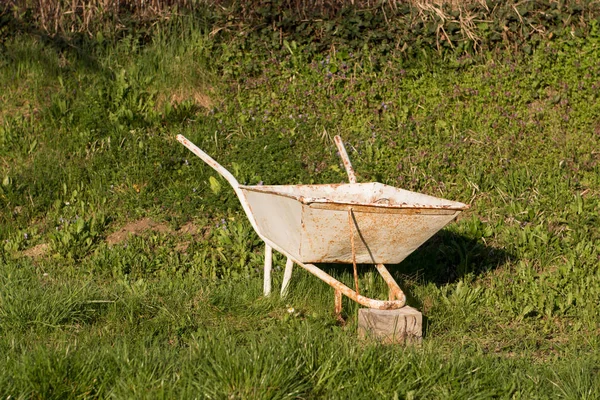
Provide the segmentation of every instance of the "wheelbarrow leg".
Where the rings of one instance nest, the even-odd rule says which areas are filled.
[[[265,243],[265,248],[264,271],[264,280],[263,289],[265,297],[270,295],[271,291],[271,281],[272,259],[272,248],[269,244]]]
[[[309,263],[305,264],[298,260],[291,258],[295,263],[320,279],[329,285],[333,287],[335,291],[366,307],[382,310],[391,310],[401,308],[405,306],[405,296],[400,293],[400,299],[391,301],[387,300],[385,301],[368,298],[357,293],[341,282],[331,276],[316,266]],[[341,301],[335,303],[340,305],[337,310],[341,311]],[[336,299],[339,299],[339,294],[336,294]],[[282,254],[286,254],[284,250]]]
[[[392,276],[383,264],[376,264],[376,268],[385,281],[389,288],[389,300],[398,300],[405,299],[405,295],[396,282]]]
[[[341,291],[336,289],[334,292],[334,304],[335,316],[337,320],[343,323],[344,321],[341,315],[342,309],[342,293]]]
[[[288,256],[286,263],[286,264],[281,290],[281,296],[284,297],[287,295],[289,283],[291,278],[293,267],[293,262]]]

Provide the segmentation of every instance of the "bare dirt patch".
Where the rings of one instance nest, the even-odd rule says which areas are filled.
[[[183,225],[175,232],[166,224],[157,222],[149,218],[144,218],[139,220],[128,223],[118,230],[112,233],[106,238],[106,242],[110,245],[113,245],[121,243],[125,241],[131,236],[137,236],[147,232],[170,233],[183,236],[191,236],[194,238],[199,235],[203,235],[203,230],[194,223],[190,221]],[[184,240],[178,243],[175,250],[185,252],[192,241]]]
[[[182,252],[186,252],[190,244],[200,235],[204,236],[206,233],[194,223],[190,221],[183,225],[178,229],[177,233],[184,236],[187,236],[186,240],[182,240],[176,245],[175,250]],[[187,240],[191,235],[192,240]]]
[[[172,230],[169,226],[162,223],[158,223],[149,218],[144,218],[137,221],[131,222],[127,224],[117,231],[112,233],[106,238],[106,242],[110,245],[118,244],[128,239],[130,235],[136,236],[148,231],[163,233],[167,233]]]
[[[179,228],[178,233],[184,234],[188,234],[193,236],[197,235],[200,231],[200,230],[197,225],[190,221]]]
[[[36,259],[43,257],[48,253],[49,249],[49,245],[45,243],[41,243],[28,249],[24,251],[23,250],[23,255],[31,258]]]

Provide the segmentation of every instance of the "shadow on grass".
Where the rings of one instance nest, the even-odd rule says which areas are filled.
[[[399,264],[385,264],[389,271],[399,283],[408,278],[421,284],[433,283],[439,286],[456,282],[468,275],[475,277],[500,267],[510,261],[514,260],[514,256],[505,250],[487,245],[481,240],[443,230],[436,234],[417,249]],[[349,271],[349,264],[320,264],[321,268],[328,273],[337,276],[341,273]],[[374,267],[370,264],[362,264],[357,267],[360,275]]]
[[[501,267],[516,257],[503,249],[488,245],[480,238],[474,238],[444,230],[436,234],[399,264],[385,265],[408,297],[406,303],[419,306],[420,302],[411,295],[410,285],[405,284],[408,280],[422,285],[432,283],[437,286],[441,286],[457,282],[467,276],[476,277]],[[321,264],[320,267],[326,272],[336,277],[353,272],[351,265],[343,264]],[[366,264],[358,266],[359,277],[374,269],[373,265]]]
[[[474,238],[444,230],[435,235],[411,254],[400,264],[389,266],[390,272],[396,277],[407,276],[421,283],[433,283],[437,285],[442,285],[459,281],[467,275],[475,277],[502,266],[509,262],[514,260],[515,256],[503,249],[488,245],[480,238]]]
[[[439,287],[460,281],[466,277],[476,277],[487,273],[501,267],[509,262],[514,261],[515,256],[503,249],[488,245],[480,238],[474,238],[444,230],[439,232],[422,245],[403,261],[399,264],[385,265],[388,269],[400,286],[407,297],[407,304],[421,310],[423,305],[420,299],[414,296],[411,289],[414,283],[421,285],[433,284]],[[352,266],[347,264],[320,264],[319,267],[329,274],[344,281],[350,288],[355,287],[351,281]],[[375,270],[374,266],[369,264],[358,265],[359,278],[364,277],[367,272]],[[423,336],[427,335],[428,320],[427,316],[423,315]],[[386,299],[385,295],[377,297],[382,300]],[[348,317],[347,310],[343,310],[347,313],[343,316]]]
[[[37,26],[30,15],[26,13],[19,18],[16,17],[14,11],[7,5],[0,5],[0,46],[5,56],[13,62],[28,61],[37,61],[41,65],[46,68],[49,73],[55,73],[60,69],[55,60],[42,53],[23,49],[11,50],[2,45],[6,39],[22,35],[34,38],[58,54],[67,54],[75,57],[78,63],[77,67],[82,67],[88,70],[111,78],[114,74],[101,66],[94,54],[94,49],[98,46],[98,42],[93,39],[85,32],[80,32],[65,34],[59,33],[52,35]]]

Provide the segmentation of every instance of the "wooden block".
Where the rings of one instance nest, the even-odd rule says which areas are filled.
[[[422,338],[422,320],[423,322],[422,313],[411,307],[406,306],[396,310],[382,310],[363,308],[359,309],[358,318],[358,335],[362,338],[369,337],[387,343],[391,343],[420,342]]]

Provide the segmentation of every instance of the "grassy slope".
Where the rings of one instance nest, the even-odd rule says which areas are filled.
[[[343,51],[309,60],[302,48],[290,48],[270,57],[234,51],[230,46],[213,53],[211,39],[190,31],[158,35],[153,44],[141,48],[129,39],[82,54],[28,36],[7,40],[0,71],[3,88],[0,136],[0,221],[0,356],[0,395],[26,398],[103,397],[332,397],[465,398],[469,397],[596,398],[599,391],[597,300],[600,296],[598,261],[599,130],[600,40],[597,35],[569,43],[551,43],[528,58],[470,63],[470,59],[409,65],[392,57],[381,64],[374,53],[350,54]],[[178,132],[186,135],[232,170],[243,183],[343,182],[345,177],[330,138],[339,132],[352,147],[351,156],[360,181],[374,180],[474,204],[471,210],[394,270],[415,305],[428,317],[427,338],[421,348],[382,347],[355,339],[355,304],[344,303],[349,323],[343,328],[334,323],[330,288],[297,270],[289,299],[261,299],[261,248],[225,182],[210,190],[211,172],[172,139]],[[150,233],[110,247],[104,238],[126,222],[147,216],[167,223],[174,233]],[[372,296],[385,296],[382,284],[366,266],[361,273],[361,287]],[[50,245],[46,256],[33,260],[22,253],[42,243]],[[193,237],[177,229],[190,220],[203,232]],[[352,280],[347,271],[331,270],[344,281]],[[177,247],[181,241],[190,242],[185,252]]]

